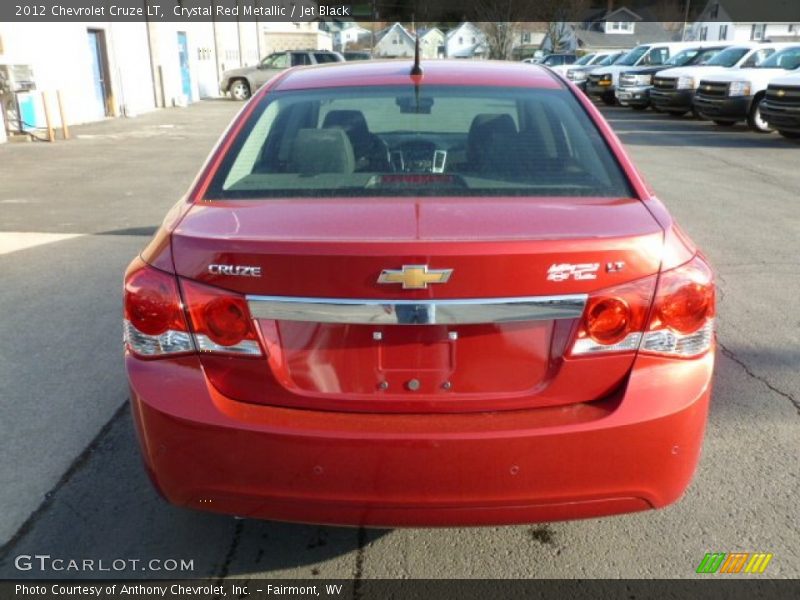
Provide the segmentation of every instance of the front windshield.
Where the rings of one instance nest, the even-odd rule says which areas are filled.
[[[587,54],[579,59],[574,63],[572,64],[577,65],[585,65],[589,64],[596,55],[594,54]]]
[[[709,66],[734,67],[746,54],[750,53],[750,49],[745,47],[730,47],[718,53],[706,63]]]
[[[721,48],[707,48],[705,49],[700,49],[699,51],[691,61],[690,64],[699,66],[703,66],[708,64],[711,60],[721,52]]]
[[[632,193],[625,176],[586,111],[568,90],[494,87],[428,86],[417,90],[410,85],[277,91],[261,98],[214,175],[207,197],[211,199],[251,199],[335,196],[524,196],[535,197],[572,196],[629,197]]]
[[[613,64],[623,66],[631,66],[636,64],[639,60],[648,50],[648,46],[638,46],[630,51],[626,54],[618,61]]]
[[[596,64],[599,66],[608,66],[616,63],[617,60],[621,59],[624,55],[624,53],[617,53],[608,55]]]
[[[759,64],[755,68],[794,70],[800,68],[800,46],[794,46],[777,52]]]
[[[685,50],[675,55],[669,59],[663,64],[666,66],[681,66],[685,65],[691,61],[701,50],[694,48]]]

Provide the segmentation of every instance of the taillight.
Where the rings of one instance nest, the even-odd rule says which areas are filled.
[[[656,276],[650,276],[637,281],[592,293],[589,297],[576,336],[571,352],[572,355],[587,355],[610,352],[634,351],[638,348],[645,325],[655,286]]]
[[[693,260],[679,267],[663,273],[660,278],[649,325],[642,339],[641,351],[649,353],[662,354],[684,357],[698,356],[708,350],[712,344],[715,312],[715,289],[712,270],[700,256],[696,256]]]
[[[642,352],[688,358],[701,355],[709,349],[712,343],[715,311],[715,289],[711,270],[701,257],[697,256],[690,262],[661,274],[654,297],[656,277],[649,277],[627,284],[590,294],[570,354],[576,356],[613,352]]]
[[[127,270],[124,283],[124,340],[129,350],[138,355],[148,357],[192,352],[194,348],[184,317],[176,280],[174,276],[149,266],[138,257]]]
[[[180,280],[197,348],[200,352],[204,352],[250,356],[261,356],[262,352],[253,320],[250,316],[245,298],[238,294],[186,280]]]

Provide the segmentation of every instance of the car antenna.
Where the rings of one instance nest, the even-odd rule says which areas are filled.
[[[415,42],[415,46],[414,63],[411,70],[410,75],[413,76],[422,76],[423,71],[420,65],[420,42],[418,33],[417,32]]]

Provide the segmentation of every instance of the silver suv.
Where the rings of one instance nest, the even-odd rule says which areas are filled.
[[[323,50],[296,50],[277,52],[269,55],[255,66],[226,70],[220,83],[220,89],[223,94],[230,93],[231,97],[237,100],[247,100],[251,94],[278,73],[290,67],[340,62],[345,60],[341,53]]]

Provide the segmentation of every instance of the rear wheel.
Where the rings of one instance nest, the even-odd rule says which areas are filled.
[[[613,93],[606,93],[601,96],[601,101],[602,99],[603,103],[609,106],[614,106],[617,102],[615,97]]]
[[[791,140],[800,140],[800,132],[784,131],[786,130],[782,131],[779,131],[779,134],[784,137]]]
[[[638,111],[642,111],[646,110],[649,106],[647,105],[631,105],[631,108]]]
[[[730,127],[734,125],[736,121],[715,120],[714,119],[714,123],[719,126],[726,127]]]
[[[245,79],[237,79],[231,83],[230,88],[231,96],[236,100],[243,101],[249,99],[251,92],[249,84]]]
[[[754,100],[748,119],[748,125],[755,131],[759,133],[771,133],[773,130],[763,118],[761,111],[761,105],[765,97],[759,97]]]
[[[669,112],[670,116],[675,117],[682,117],[687,114],[688,111],[678,110],[671,110],[667,112]]]

